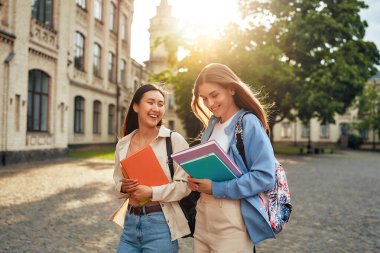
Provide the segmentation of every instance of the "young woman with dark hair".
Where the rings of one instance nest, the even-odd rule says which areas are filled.
[[[183,198],[191,192],[187,187],[187,174],[178,166],[174,164],[174,175],[172,180],[167,162],[166,145],[166,138],[170,137],[170,130],[161,123],[165,112],[165,100],[163,91],[155,85],[148,84],[142,86],[135,92],[123,124],[123,136],[117,143],[115,154],[114,180],[116,185],[116,190],[121,198],[125,199],[124,204],[112,215],[112,220],[124,227],[120,240],[117,252],[136,252],[153,253],[166,252],[178,252],[178,243],[177,239],[190,233],[187,221],[178,203]],[[137,180],[124,178],[120,166],[120,160],[138,151],[148,145],[152,147],[170,183],[165,185],[151,187],[139,184]],[[188,148],[188,144],[180,134],[173,132],[171,138],[174,153]],[[147,204],[141,205],[140,202],[147,199],[151,200]]]

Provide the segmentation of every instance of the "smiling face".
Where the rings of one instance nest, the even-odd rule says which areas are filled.
[[[138,114],[139,127],[145,126],[148,127],[156,127],[162,119],[165,112],[165,107],[164,98],[162,94],[156,90],[152,90],[145,93],[142,97],[139,104],[134,103],[133,107],[134,111]]]
[[[221,122],[223,123],[236,113],[240,109],[236,105],[234,101],[235,90],[231,88],[225,88],[218,84],[214,83],[209,83],[205,82],[199,86],[199,96],[202,100],[205,106],[212,112],[215,117],[221,117]]]

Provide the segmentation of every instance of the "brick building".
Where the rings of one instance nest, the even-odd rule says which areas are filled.
[[[124,113],[129,104],[133,90],[147,79],[147,73],[144,67],[130,58],[131,27],[133,12],[133,0],[76,0],[69,1],[47,0],[0,0],[0,114],[0,146],[2,164],[26,160],[37,157],[41,158],[65,154],[68,146],[109,143],[115,143]]]

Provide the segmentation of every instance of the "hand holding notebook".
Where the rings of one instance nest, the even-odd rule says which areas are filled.
[[[200,144],[180,152],[176,153],[172,155],[173,160],[179,164],[184,170],[194,178],[198,178],[209,179],[215,181],[224,181],[233,179],[241,176],[242,174],[238,167],[234,163],[224,152],[217,143],[216,141],[212,140],[202,144]]]
[[[170,183],[164,172],[153,150],[150,145],[149,145],[144,148],[120,161],[123,173],[124,176],[131,179],[138,179],[139,184],[149,186],[157,186],[166,184]],[[140,205],[146,204],[149,200],[140,202]]]

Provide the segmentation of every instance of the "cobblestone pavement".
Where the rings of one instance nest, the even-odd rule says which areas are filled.
[[[121,230],[118,226],[107,220],[120,203],[113,194],[112,161],[61,159],[47,162],[14,165],[0,168],[0,252],[115,252]],[[287,175],[293,199],[294,210],[286,230],[275,240],[268,240],[256,246],[259,252],[380,252],[380,196],[380,154],[367,152],[345,152],[341,154],[314,156],[279,157],[287,169]],[[180,243],[181,253],[191,253],[191,239],[181,239]]]

